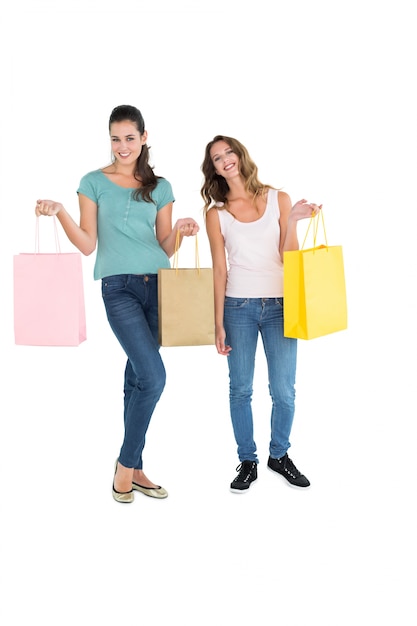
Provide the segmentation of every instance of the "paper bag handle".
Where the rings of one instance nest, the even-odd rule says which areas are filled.
[[[56,219],[55,215],[53,216],[54,234],[56,253],[60,253],[61,251],[59,239],[57,226]],[[35,237],[35,253],[39,253],[40,252],[39,231],[39,220],[40,220],[39,216],[36,216]]]
[[[319,224],[320,218],[321,216],[321,220],[324,234],[325,242],[325,247],[328,248],[327,238],[324,220],[323,210],[321,209],[317,214],[312,216],[309,223],[304,239],[301,249],[303,249],[312,223],[314,222],[313,235],[313,247],[316,248],[316,243]]]
[[[173,268],[178,272],[178,256],[180,245],[180,231],[178,228],[176,232],[176,237],[174,253]],[[195,266],[200,273],[200,262],[199,258],[198,239],[197,235],[195,235]]]

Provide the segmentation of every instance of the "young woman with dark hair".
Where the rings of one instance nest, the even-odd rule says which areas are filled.
[[[174,197],[171,185],[165,178],[155,175],[150,165],[145,125],[141,112],[132,105],[121,105],[113,109],[108,122],[113,159],[109,166],[89,172],[82,177],[78,190],[80,220],[78,225],[60,203],[49,200],[37,200],[36,215],[56,215],[70,241],[86,256],[97,250],[93,278],[102,280],[102,295],[109,323],[127,357],[124,375],[124,438],[120,449],[113,482],[113,497],[117,502],[130,503],[134,498],[134,490],[155,498],[165,498],[168,494],[164,488],[154,483],[144,474],[142,454],[149,422],[166,383],[166,374],[158,344],[158,317],[157,286],[158,268],[170,268],[169,258],[174,254],[176,232],[180,231],[180,237],[196,235],[200,227],[192,217],[178,219],[173,228],[172,215]]]

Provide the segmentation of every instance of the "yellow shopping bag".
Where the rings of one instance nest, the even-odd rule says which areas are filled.
[[[211,345],[215,343],[214,304],[213,268],[200,268],[197,235],[195,241],[195,268],[178,268],[179,230],[177,236],[174,258],[173,267],[169,269],[159,269],[158,277],[159,342],[161,346],[192,346]]]
[[[284,336],[301,339],[311,339],[337,332],[347,328],[347,301],[344,268],[343,251],[341,246],[328,246],[322,209],[316,217],[312,217],[302,246],[300,250],[284,252]],[[314,240],[312,248],[303,249],[310,227],[314,223]],[[320,218],[323,226],[325,245],[316,245],[318,227]]]

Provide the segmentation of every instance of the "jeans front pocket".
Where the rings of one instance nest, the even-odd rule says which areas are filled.
[[[101,287],[102,297],[104,298],[111,295],[125,290],[127,283],[127,275],[115,275],[111,276],[105,277],[102,280]]]
[[[248,298],[237,298],[225,296],[224,306],[226,310],[226,308],[235,309],[239,309],[243,308],[248,305],[249,301]]]

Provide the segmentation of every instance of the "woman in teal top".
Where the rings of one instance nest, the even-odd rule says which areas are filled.
[[[117,502],[132,503],[135,490],[156,498],[164,498],[168,495],[165,489],[149,480],[144,473],[142,456],[146,434],[152,414],[165,386],[166,374],[159,350],[158,330],[157,276],[159,268],[170,268],[169,258],[174,254],[176,234],[179,229],[180,237],[197,235],[199,227],[193,218],[180,218],[172,228],[172,211],[174,198],[170,182],[155,175],[150,164],[144,120],[139,110],[131,105],[121,105],[112,110],[109,121],[109,127],[113,158],[109,166],[89,173],[82,177],[78,190],[80,213],[79,226],[60,203],[49,200],[37,200],[36,215],[56,215],[71,242],[85,255],[89,255],[97,248],[93,278],[102,280],[102,294],[108,320],[113,331],[127,356],[124,378],[124,437],[117,462],[113,484],[113,497]]]

